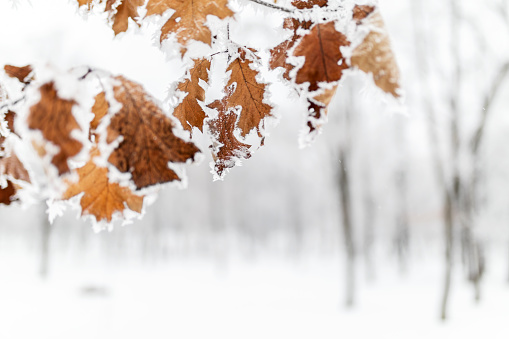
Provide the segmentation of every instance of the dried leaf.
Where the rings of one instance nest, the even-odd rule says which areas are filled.
[[[32,72],[33,70],[31,66],[29,65],[21,67],[14,66],[10,65],[4,65],[4,70],[9,77],[18,79],[21,83],[28,83],[32,80],[29,76]]]
[[[314,7],[314,6],[323,7],[327,6],[328,2],[328,0],[295,0],[291,2],[293,6],[299,9],[310,9]]]
[[[30,108],[30,113],[28,117],[28,128],[36,130],[40,130],[44,138],[48,141],[59,147],[59,152],[52,158],[52,164],[56,166],[60,175],[69,171],[67,160],[79,153],[83,146],[80,142],[71,136],[72,130],[81,130],[72,113],[72,109],[75,104],[73,100],[67,100],[59,98],[52,82],[44,84],[40,88],[41,98],[39,102]]]
[[[340,49],[341,46],[349,46],[350,44],[345,35],[335,29],[334,22],[319,24],[315,24],[309,33],[302,38],[296,47],[293,54],[295,56],[304,56],[305,60],[304,64],[297,72],[295,80],[297,84],[301,84],[309,82],[309,91],[316,91],[319,87],[319,83],[329,83],[337,81],[341,79],[343,71],[348,68]]]
[[[113,21],[113,24],[112,28],[116,35],[122,32],[127,31],[128,27],[129,18],[132,19],[136,24],[139,16],[138,12],[138,8],[144,4],[145,0],[107,0],[105,10],[111,13]]]
[[[375,10],[375,6],[361,5],[355,5],[353,9],[353,13],[352,17],[355,22],[356,20],[357,25],[361,24],[361,21],[369,15]]]
[[[323,90],[323,92],[308,98],[308,115],[307,124],[310,134],[314,132],[322,126],[324,119],[327,114],[327,109],[337,89],[337,84],[331,88]]]
[[[208,83],[209,77],[208,73],[211,64],[209,60],[205,59],[196,59],[194,62],[194,67],[189,72],[191,77],[185,79],[177,85],[177,90],[187,94],[179,105],[174,110],[173,115],[180,120],[183,128],[191,132],[193,127],[197,127],[203,133],[203,122],[206,117],[206,114],[198,103],[198,101],[205,101],[205,90],[199,86],[199,81],[200,79]]]
[[[234,88],[226,98],[226,110],[235,108],[241,106],[240,116],[237,125],[241,130],[241,134],[244,138],[251,130],[256,129],[260,136],[260,125],[264,119],[271,116],[271,106],[263,102],[266,85],[258,82],[256,79],[258,72],[250,67],[254,61],[249,60],[245,50],[239,48],[239,56],[228,65],[227,72],[231,70],[231,75],[226,88]]]
[[[122,213],[126,207],[136,212],[141,213],[144,198],[135,194],[127,187],[120,186],[118,183],[112,183],[108,181],[108,168],[98,167],[94,162],[94,158],[99,155],[99,151],[96,149],[91,151],[90,160],[82,167],[77,170],[79,177],[79,181],[69,185],[62,198],[66,200],[79,194],[84,193],[80,200],[80,204],[82,208],[82,215],[93,215],[97,221],[106,220],[110,223],[114,213],[118,212]]]
[[[11,153],[10,155],[4,158],[0,158],[0,174],[8,175],[14,179],[20,180],[29,183],[31,182],[30,177],[28,172],[15,153]]]
[[[162,110],[144,90],[141,86],[120,76],[115,78],[119,84],[113,88],[115,100],[122,105],[119,111],[111,119],[108,129],[107,142],[111,143],[121,135],[122,140],[119,146],[113,151],[108,160],[122,172],[129,172],[138,189],[160,183],[168,182],[181,179],[172,169],[168,167],[168,163],[184,163],[189,160],[193,160],[199,149],[191,142],[184,141],[173,133],[174,124],[171,119],[164,114]]]
[[[396,98],[400,96],[398,92],[400,87],[399,82],[399,70],[392,50],[390,44],[389,38],[382,18],[379,11],[375,11],[360,22],[365,25],[374,27],[368,34],[360,45],[355,48],[352,54],[351,61],[352,66],[357,67],[366,73],[371,73],[376,85],[385,92],[391,94]]]
[[[161,32],[160,41],[167,39],[170,34],[176,33],[177,41],[184,46],[193,40],[202,42],[211,45],[211,32],[205,24],[208,15],[213,15],[221,19],[233,16],[234,12],[227,7],[228,0],[195,0],[191,1],[183,0],[149,0],[147,6],[147,16],[154,15],[161,15],[170,8],[176,11],[162,27]]]
[[[100,93],[96,95],[93,107],[92,108],[92,112],[94,115],[94,117],[90,124],[90,129],[91,133],[95,131],[99,125],[103,117],[108,113],[109,105],[106,99],[105,94],[104,92],[100,92]]]
[[[242,143],[233,135],[237,125],[238,116],[235,111],[235,109],[227,109],[228,94],[221,100],[217,100],[207,106],[218,111],[218,117],[208,122],[208,124],[213,140],[212,151],[215,163],[214,169],[219,177],[223,177],[225,169],[234,167],[238,159],[246,159],[250,158],[251,154],[249,150],[250,145]]]
[[[16,189],[14,185],[11,181],[7,180],[7,187],[3,188],[0,187],[0,204],[9,205],[14,201],[15,201]]]

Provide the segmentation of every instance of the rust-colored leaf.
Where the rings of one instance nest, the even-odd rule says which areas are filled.
[[[356,20],[357,25],[359,25],[363,19],[367,17],[369,15],[375,10],[375,6],[363,5],[355,5],[353,9],[353,13],[352,17],[355,22]]]
[[[10,65],[4,65],[4,70],[9,77],[18,79],[21,83],[28,83],[32,80],[29,76],[32,72],[33,70],[31,66],[29,65],[21,67],[14,66]]]
[[[179,105],[174,110],[173,115],[180,120],[183,128],[191,132],[193,127],[197,128],[203,133],[203,122],[206,117],[205,113],[197,101],[205,101],[205,92],[203,88],[199,86],[199,81],[200,79],[208,83],[209,77],[208,73],[211,64],[209,60],[205,59],[198,59],[194,61],[194,67],[189,72],[189,77],[180,82],[177,87],[177,90],[187,94]]]
[[[114,96],[116,101],[121,104],[121,108],[111,119],[108,129],[107,142],[111,143],[119,137],[123,139],[117,148],[113,151],[108,160],[122,172],[130,172],[137,189],[160,183],[168,182],[181,179],[172,169],[168,167],[168,163],[184,163],[189,160],[194,160],[194,156],[200,151],[192,142],[188,142],[176,136],[173,132],[174,124],[171,120],[144,90],[142,86],[126,79],[122,75],[115,78],[118,83],[114,88]]]
[[[256,129],[260,135],[260,126],[264,118],[271,117],[271,111],[272,107],[263,101],[265,92],[266,85],[258,82],[256,79],[258,72],[250,67],[253,62],[247,58],[246,51],[239,48],[239,56],[229,64],[227,71],[231,71],[231,75],[226,88],[234,88],[227,97],[226,106],[226,110],[241,107],[240,116],[237,125],[241,130],[241,134],[244,138],[251,130]]]
[[[296,47],[293,54],[295,56],[304,56],[305,60],[304,64],[297,72],[295,80],[297,84],[309,83],[309,91],[316,91],[319,87],[319,83],[329,83],[337,81],[341,79],[343,71],[348,68],[340,49],[341,46],[349,46],[350,44],[345,35],[335,29],[334,22],[319,24],[315,24],[309,33],[302,38]]]
[[[14,122],[16,115],[16,113],[12,111],[9,110],[5,115],[4,119],[7,121],[7,126],[10,131],[11,132],[15,134],[16,134],[16,132],[14,128]]]
[[[138,8],[144,4],[145,0],[107,0],[106,5],[106,11],[110,12],[112,16],[113,22],[112,28],[116,35],[122,32],[127,31],[129,19],[132,19],[136,24],[139,16]]]
[[[92,108],[92,112],[94,115],[94,117],[90,124],[90,130],[92,134],[95,130],[96,130],[100,123],[103,117],[108,113],[109,105],[106,99],[105,94],[104,92],[100,92],[100,93],[96,95],[93,107]]]
[[[90,8],[94,0],[77,0],[79,7],[86,5],[89,9]]]
[[[7,185],[4,189],[0,187],[0,204],[9,205],[14,201],[15,201],[16,189],[14,185],[11,181],[7,180]]]
[[[79,176],[78,182],[70,184],[63,196],[63,199],[69,199],[79,194],[84,193],[80,200],[80,204],[82,208],[82,215],[91,215],[95,217],[97,221],[105,220],[110,222],[115,212],[122,212],[127,208],[139,213],[141,212],[144,198],[135,194],[127,187],[120,186],[118,183],[111,183],[108,178],[108,169],[106,168],[97,166],[94,162],[94,158],[99,155],[99,151],[96,149],[91,152],[90,160],[82,167],[76,170]]]
[[[320,128],[327,113],[327,109],[337,89],[337,84],[331,88],[323,90],[323,92],[308,98],[308,115],[307,124],[310,133],[311,133]]]
[[[221,100],[217,100],[207,106],[218,111],[218,117],[208,122],[208,125],[213,139],[212,152],[215,163],[214,169],[219,177],[223,177],[225,169],[234,167],[238,159],[246,159],[250,158],[251,154],[249,150],[250,145],[241,142],[235,137],[234,132],[236,128],[238,117],[234,109],[228,109],[228,95]]]
[[[205,24],[208,15],[213,15],[221,19],[233,16],[234,12],[227,7],[228,0],[195,0],[191,1],[185,0],[149,0],[147,6],[147,16],[154,15],[161,15],[170,8],[176,11],[162,27],[161,32],[160,41],[167,39],[170,34],[176,33],[177,41],[184,46],[193,40],[202,42],[211,45],[211,32]]]
[[[29,183],[31,182],[30,177],[28,172],[24,166],[16,155],[13,153],[8,156],[4,158],[0,158],[0,174],[8,175],[14,179],[24,181]]]
[[[382,18],[379,11],[375,11],[361,21],[362,25],[366,25],[375,27],[368,34],[360,45],[355,48],[352,54],[351,61],[352,66],[357,67],[366,73],[371,73],[376,85],[385,92],[391,94],[396,98],[400,96],[399,92],[399,71],[394,54],[391,48],[389,38]]]
[[[51,82],[45,84],[40,87],[41,98],[39,102],[30,108],[30,112],[28,118],[28,128],[36,130],[40,130],[44,138],[48,141],[59,147],[59,152],[52,158],[52,164],[56,166],[60,175],[69,171],[67,160],[79,153],[83,146],[82,144],[71,136],[72,130],[81,130],[72,113],[72,109],[75,104],[74,101],[59,98],[53,83]]]
[[[299,9],[310,9],[314,7],[314,6],[323,7],[327,6],[328,2],[328,0],[295,0],[291,2],[293,6]]]

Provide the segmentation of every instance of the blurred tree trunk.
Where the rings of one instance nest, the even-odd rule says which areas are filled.
[[[395,173],[395,185],[398,198],[396,217],[396,232],[394,240],[400,271],[402,273],[406,272],[410,245],[410,235],[408,211],[407,192],[408,188],[407,181],[407,167],[406,160],[408,153],[406,149],[405,126],[403,119],[408,119],[405,117],[398,117],[396,123],[395,138],[396,148],[399,152],[399,158],[397,161],[397,167]]]
[[[339,160],[338,179],[342,217],[342,224],[344,241],[346,253],[346,263],[345,280],[346,286],[345,303],[346,307],[351,307],[354,305],[355,291],[355,250],[352,225],[351,210],[350,181],[348,170],[347,152],[342,146],[339,151]]]
[[[40,277],[44,279],[48,276],[49,272],[50,254],[50,241],[52,230],[52,226],[49,221],[48,216],[46,212],[46,206],[45,202],[42,202],[39,208],[39,215],[41,234],[41,247],[39,269],[39,273]]]
[[[363,249],[365,264],[366,279],[372,282],[375,278],[375,268],[373,258],[373,248],[375,235],[374,232],[374,226],[376,218],[376,209],[375,198],[373,197],[370,167],[368,163],[363,169],[363,175],[364,195],[363,199],[364,203],[364,230]]]

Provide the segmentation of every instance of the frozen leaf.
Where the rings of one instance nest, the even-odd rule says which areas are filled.
[[[328,0],[295,0],[291,2],[293,6],[299,9],[310,9],[314,7],[314,6],[323,7],[327,6],[328,2]]]
[[[137,20],[139,17],[138,11],[140,6],[144,4],[145,0],[101,0],[97,3],[105,3],[105,11],[109,13],[112,21],[113,21],[112,28],[115,34],[116,35],[122,32],[127,31],[128,27],[129,19],[131,19],[137,24]],[[94,4],[94,0],[77,0],[79,6],[84,6],[86,5],[88,9],[91,9]]]
[[[30,183],[30,177],[28,172],[16,155],[16,154],[12,153],[12,154],[4,158],[0,158],[0,175],[7,175],[15,179],[23,181]]]
[[[96,95],[92,109],[92,113],[94,114],[94,118],[93,119],[90,123],[90,129],[91,133],[95,131],[99,125],[103,117],[107,114],[109,109],[109,105],[106,99],[105,94],[104,92],[100,92],[100,93]]]
[[[171,33],[176,34],[177,41],[184,46],[193,40],[202,42],[211,45],[211,31],[205,24],[208,15],[213,15],[221,19],[233,16],[234,12],[227,7],[228,0],[195,0],[191,1],[187,0],[149,0],[147,6],[147,16],[154,15],[161,15],[166,11],[172,8],[175,12],[162,27],[161,32],[160,41],[166,40]]]
[[[136,24],[136,20],[139,16],[138,11],[138,7],[143,5],[145,1],[143,0],[107,0],[106,5],[106,10],[112,14],[113,24],[112,28],[116,35],[122,32],[127,31],[128,26],[129,18],[133,20]]]
[[[366,73],[371,73],[376,85],[385,92],[391,94],[395,97],[399,97],[399,70],[392,50],[390,44],[389,38],[382,18],[378,10],[369,14],[359,22],[362,24],[372,28],[360,45],[355,48],[352,54],[351,61],[352,66],[357,67]]]
[[[271,117],[271,106],[263,102],[266,89],[266,84],[260,83],[255,79],[259,72],[251,68],[253,61],[248,58],[248,53],[243,49],[239,49],[239,56],[230,62],[226,72],[231,71],[230,79],[228,80],[226,92],[230,94],[226,96],[226,110],[240,107],[241,109],[237,127],[241,129],[241,134],[244,138],[251,130],[256,129],[260,136],[260,126],[264,118]],[[227,88],[233,88],[230,92]]]
[[[15,200],[16,190],[16,189],[14,185],[11,181],[7,180],[7,186],[4,188],[0,187],[0,204],[9,205]]]
[[[41,131],[44,139],[59,147],[59,151],[52,159],[52,164],[56,166],[60,175],[69,172],[68,159],[78,154],[83,146],[80,142],[71,136],[72,130],[81,130],[72,113],[72,109],[75,104],[73,100],[60,99],[52,81],[41,86],[39,90],[41,97],[39,102],[31,107],[27,122],[30,129]]]
[[[177,90],[187,94],[179,105],[174,110],[173,115],[180,120],[183,128],[191,132],[193,127],[197,128],[203,133],[203,122],[206,117],[206,115],[197,101],[205,101],[205,92],[203,88],[199,86],[199,81],[200,79],[208,83],[209,77],[208,73],[211,64],[209,60],[205,59],[194,60],[194,67],[189,70],[189,78],[185,79],[177,85]]]
[[[106,168],[97,166],[94,162],[94,158],[98,156],[100,152],[96,149],[91,152],[90,160],[82,167],[76,170],[79,176],[78,182],[70,184],[63,196],[63,199],[69,199],[79,194],[84,193],[80,200],[80,204],[82,209],[82,215],[91,215],[95,217],[97,221],[105,220],[111,223],[114,212],[122,213],[127,208],[136,212],[141,213],[143,204],[143,196],[139,196],[135,194],[127,187],[120,186],[118,183],[111,183],[108,178],[108,169]]]
[[[341,79],[343,71],[348,68],[340,49],[341,46],[349,46],[350,44],[345,35],[335,29],[334,22],[319,24],[315,24],[309,33],[302,38],[296,47],[293,54],[295,56],[302,56],[306,58],[304,64],[297,72],[295,82],[298,84],[309,83],[309,91],[316,91],[319,87],[319,83],[329,83],[337,81]]]
[[[28,83],[32,80],[30,76],[33,70],[31,66],[29,65],[21,67],[14,66],[10,65],[4,65],[4,70],[9,77],[18,79],[21,83]]]
[[[352,17],[353,19],[357,24],[357,25],[361,24],[361,21],[369,15],[375,10],[375,6],[361,5],[356,5],[353,9],[353,13]]]
[[[185,141],[174,134],[173,130],[175,126],[172,121],[153,100],[140,85],[126,79],[122,75],[115,78],[117,83],[114,87],[114,98],[121,106],[119,111],[111,117],[111,121],[108,127],[107,143],[111,143],[121,136],[121,141],[119,145],[111,154],[108,160],[121,172],[131,173],[134,183],[138,189],[152,185],[182,179],[167,164],[184,163],[193,159],[200,150],[191,142]]]
[[[238,159],[248,159],[251,155],[249,149],[250,145],[245,144],[241,142],[235,137],[234,132],[236,128],[238,117],[234,109],[227,109],[227,103],[228,95],[221,100],[217,100],[207,106],[217,110],[218,114],[217,118],[209,121],[208,124],[213,141],[212,152],[215,163],[214,170],[221,179],[224,175],[225,169],[234,167]]]
[[[326,89],[321,93],[315,95],[308,98],[308,116],[307,125],[309,129],[309,133],[312,133],[316,130],[320,128],[323,123],[324,119],[327,114],[327,109],[337,89],[337,85],[336,85],[329,89]]]

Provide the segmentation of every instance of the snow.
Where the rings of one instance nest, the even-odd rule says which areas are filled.
[[[341,303],[342,281],[339,272],[338,258],[334,256],[308,255],[297,261],[270,255],[250,261],[240,259],[220,260],[193,258],[171,260],[165,263],[152,264],[112,258],[101,262],[86,256],[79,259],[56,253],[52,273],[47,281],[42,281],[32,274],[34,256],[26,257],[2,253],[0,264],[2,275],[0,282],[0,319],[0,338],[39,338],[43,339],[86,338],[196,338],[247,339],[268,338],[374,338],[378,337],[399,339],[416,338],[506,338],[509,290],[500,272],[500,264],[489,274],[485,288],[486,293],[480,305],[473,305],[469,287],[463,284],[453,291],[450,322],[441,323],[438,319],[441,266],[437,264],[437,256],[418,260],[407,276],[402,276],[387,265],[381,266],[373,283],[360,281],[358,288],[361,297],[357,308],[345,310]],[[454,277],[457,282],[459,274]]]

